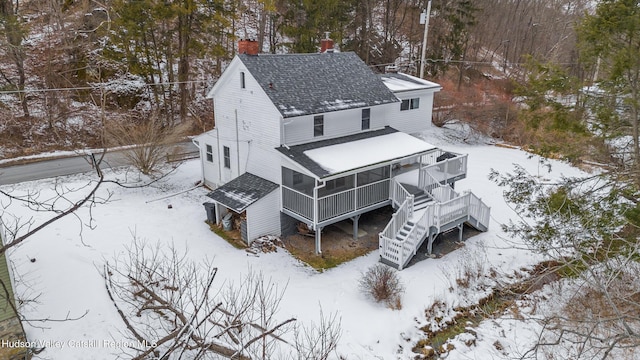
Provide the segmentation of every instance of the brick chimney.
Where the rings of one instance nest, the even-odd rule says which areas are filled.
[[[258,41],[249,39],[240,39],[238,42],[238,54],[257,55],[259,52]]]
[[[333,40],[329,38],[330,33],[326,31],[325,35],[325,39],[321,39],[321,48],[320,52],[323,53],[330,53],[334,52],[334,42]]]

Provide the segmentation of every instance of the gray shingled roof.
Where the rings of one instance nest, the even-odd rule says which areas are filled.
[[[364,107],[400,101],[396,97],[361,59],[354,52],[337,52],[335,53],[291,54],[268,54],[250,55],[242,54],[238,56],[284,117],[289,117],[321,113],[346,109]]]
[[[277,184],[250,173],[245,173],[207,194],[208,197],[221,204],[238,213],[243,212],[249,206],[273,191],[278,188]]]
[[[323,147],[340,144],[398,132],[398,130],[387,126],[384,129],[372,131],[336,138],[309,143],[288,147],[279,147],[275,149],[313,173],[320,178],[322,178],[332,174],[310,158],[304,153],[306,151]]]

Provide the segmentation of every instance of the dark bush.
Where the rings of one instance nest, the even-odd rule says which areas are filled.
[[[397,309],[401,309],[401,295],[404,291],[404,287],[401,282],[395,270],[383,264],[376,264],[368,269],[366,273],[363,273],[359,281],[359,287],[364,293],[371,296],[378,302],[384,301],[390,308]]]

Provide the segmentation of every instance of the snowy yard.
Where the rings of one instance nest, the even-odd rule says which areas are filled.
[[[337,353],[347,359],[413,359],[412,347],[420,338],[420,326],[424,325],[424,311],[438,299],[461,305],[468,304],[462,293],[448,289],[456,283],[451,278],[456,266],[462,266],[471,257],[482,261],[487,272],[490,268],[498,269],[498,276],[508,276],[539,260],[533,254],[515,249],[511,239],[507,239],[499,226],[515,216],[502,199],[502,190],[487,178],[492,168],[502,172],[510,171],[515,163],[522,165],[531,173],[550,179],[581,174],[579,170],[564,163],[552,161],[552,172],[548,173],[535,158],[522,151],[497,147],[477,141],[472,145],[461,142],[453,130],[434,129],[424,140],[446,150],[469,154],[467,179],[456,184],[456,191],[470,189],[492,208],[490,230],[466,241],[466,246],[439,259],[427,259],[398,273],[406,288],[401,310],[392,310],[366,297],[358,289],[359,275],[379,260],[377,251],[322,273],[317,272],[294,259],[284,250],[257,256],[236,249],[214,234],[204,222],[206,217],[202,203],[206,201],[206,190],[200,187],[168,198],[163,197],[192,188],[201,177],[198,159],[186,162],[167,178],[146,188],[128,189],[106,183],[100,191],[102,196],[112,193],[109,201],[91,208],[93,230],[83,225],[90,217],[86,208],[53,224],[8,253],[17,274],[17,294],[28,302],[23,305],[22,314],[31,321],[25,323],[28,340],[48,342],[49,347],[37,357],[44,359],[114,359],[120,354],[118,344],[125,339],[125,328],[107,294],[101,273],[104,263],[124,254],[134,235],[150,243],[173,244],[180,249],[185,249],[194,260],[211,259],[219,269],[214,287],[240,280],[249,270],[261,272],[280,286],[287,286],[278,317],[283,320],[293,317],[304,323],[318,322],[320,307],[325,314],[337,312],[342,322],[342,334]],[[478,329],[478,341],[472,347],[456,346],[449,359],[482,359],[515,356],[524,352],[535,338],[535,328],[511,319],[485,321]],[[51,191],[56,180],[49,179],[2,188],[17,193],[39,190],[43,199],[54,195]],[[47,219],[51,214],[33,212],[14,202],[6,211],[25,221],[32,217],[37,224]],[[69,188],[80,188],[96,176],[92,173],[57,179]],[[122,171],[108,172],[108,177],[123,179],[127,175]],[[503,346],[500,352],[493,344],[497,338]],[[80,319],[67,321],[41,321],[67,319]]]

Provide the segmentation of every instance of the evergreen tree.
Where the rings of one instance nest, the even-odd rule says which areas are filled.
[[[25,54],[22,42],[26,34],[26,28],[18,14],[18,1],[14,4],[12,0],[0,0],[0,25],[6,40],[6,47],[11,59],[15,66],[18,77],[17,84],[6,75],[0,71],[0,75],[13,87],[20,92],[18,94],[20,100],[24,116],[29,117],[29,111],[26,97],[24,93],[26,78],[24,63],[25,61]]]
[[[293,41],[287,45],[291,52],[298,53],[312,53],[319,51],[320,41],[324,36],[325,32],[330,32],[332,37],[336,43],[341,43],[343,36],[343,32],[351,14],[353,5],[352,1],[334,0],[281,0],[276,4],[282,16],[281,18],[282,24],[280,28],[283,35],[290,37]]]
[[[430,40],[427,49],[429,58],[440,60],[426,64],[429,72],[434,76],[447,70],[451,61],[462,62],[464,61],[473,26],[477,23],[476,15],[479,10],[471,0],[443,0],[445,1],[434,1],[430,27]],[[462,72],[463,64],[460,62],[461,76]]]
[[[208,56],[223,57],[227,55],[221,43],[229,30],[231,20],[235,14],[232,7],[223,0],[175,0],[171,1],[145,0],[132,1],[116,0],[113,7],[116,14],[114,21],[116,31],[111,37],[111,46],[105,50],[105,55],[109,58],[125,62],[128,72],[144,77],[148,84],[160,83],[164,85],[152,87],[155,102],[170,122],[176,116],[183,120],[187,114],[187,105],[190,99],[188,83],[192,76],[190,68],[192,60]]]
[[[631,135],[633,142],[631,154],[632,162],[629,175],[640,185],[640,6],[636,0],[604,0],[598,3],[595,14],[586,16],[578,27],[579,41],[582,61],[596,69],[597,78],[596,82],[600,90],[614,98],[612,102],[597,91],[594,112],[599,118],[601,129],[610,130],[612,121],[622,125],[625,133]],[[605,135],[611,135],[616,136],[621,134],[610,133]]]

